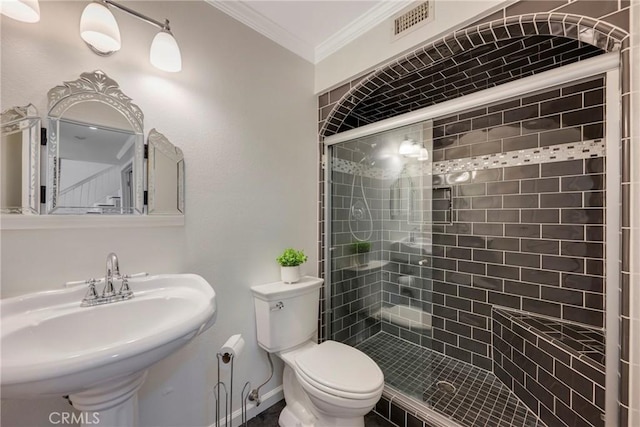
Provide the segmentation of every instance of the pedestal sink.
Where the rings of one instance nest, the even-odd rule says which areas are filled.
[[[188,274],[145,276],[128,280],[135,296],[128,300],[90,307],[81,307],[80,303],[86,291],[85,285],[67,289],[41,292],[0,300],[1,320],[1,392],[3,398],[32,398],[69,395],[74,407],[84,412],[82,419],[86,424],[123,427],[137,425],[137,391],[143,383],[150,366],[179,349],[214,323],[216,316],[216,296],[211,286],[200,276]]]

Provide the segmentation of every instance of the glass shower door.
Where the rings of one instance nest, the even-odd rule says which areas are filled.
[[[357,347],[372,357],[383,369],[387,384],[409,394],[415,394],[406,389],[407,376],[392,376],[399,346],[408,346],[407,351],[419,352],[431,346],[431,267],[432,247],[431,240],[433,220],[443,216],[437,209],[442,205],[440,189],[432,190],[432,125],[430,120],[420,123],[336,144],[329,147],[329,230],[326,243],[330,248],[326,276],[331,283],[329,338]]]

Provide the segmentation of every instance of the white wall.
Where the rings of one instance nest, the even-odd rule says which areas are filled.
[[[462,27],[467,23],[475,21],[479,15],[487,15],[502,7],[514,0],[434,0],[434,20],[422,27],[396,40],[392,39],[392,22],[391,18],[378,25],[341,49],[316,64],[315,75],[315,92],[320,93],[365,72],[371,70],[376,66],[409,51],[413,48],[430,40],[434,40],[455,29]]]
[[[106,59],[92,54],[78,35],[78,23],[85,2],[40,2],[42,21],[37,24],[26,24],[1,17],[1,109],[32,102],[45,117],[47,90],[63,81],[77,79],[81,72],[101,69],[114,79],[145,113],[145,131],[155,127],[183,149],[186,167],[186,226],[173,228],[44,230],[26,231],[3,230],[1,234],[1,297],[57,288],[64,282],[103,275],[106,256],[112,250],[118,254],[122,271],[131,273],[146,271],[151,273],[188,272],[200,274],[211,283],[218,295],[219,315],[215,325],[184,349],[153,367],[140,395],[141,426],[206,426],[213,423],[212,388],[217,380],[215,370],[215,353],[230,335],[241,332],[247,341],[246,351],[236,362],[235,389],[238,393],[247,379],[258,386],[268,376],[268,365],[255,340],[253,305],[248,287],[280,279],[275,257],[288,245],[303,249],[310,256],[305,272],[316,275],[317,247],[317,157],[316,100],[313,94],[313,66],[203,2],[126,2],[129,6],[159,20],[168,17],[183,54],[183,72],[176,74],[163,73],[148,64],[149,47],[155,28],[115,11],[122,32],[123,50]],[[49,426],[48,416],[51,410],[69,410],[62,398],[43,401],[2,401],[2,425],[23,426]],[[267,392],[280,385],[279,374],[260,391]],[[106,325],[95,325],[98,333]],[[240,407],[237,394],[234,407]]]

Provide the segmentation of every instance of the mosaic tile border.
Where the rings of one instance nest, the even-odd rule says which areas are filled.
[[[605,157],[605,141],[601,139],[536,148],[526,149],[503,153],[437,162],[433,164],[433,174],[439,174],[481,170],[532,164],[536,164],[601,157]]]
[[[425,171],[425,175],[432,175],[460,172],[466,172],[515,166],[539,164],[571,160],[587,159],[605,156],[605,141],[601,139],[570,143],[546,147],[526,149],[516,151],[443,161],[432,163],[432,172]],[[342,159],[332,159],[332,171],[339,172],[376,179],[388,179],[397,177],[399,170],[387,170],[379,168],[367,167],[355,162]],[[407,167],[409,176],[420,176],[422,172],[418,164]]]

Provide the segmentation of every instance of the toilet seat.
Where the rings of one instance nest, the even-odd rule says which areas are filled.
[[[373,360],[360,351],[350,346],[333,341],[326,341],[302,352],[295,357],[294,369],[299,380],[305,385],[336,397],[357,400],[366,400],[379,395],[384,383],[384,378],[381,370]]]

